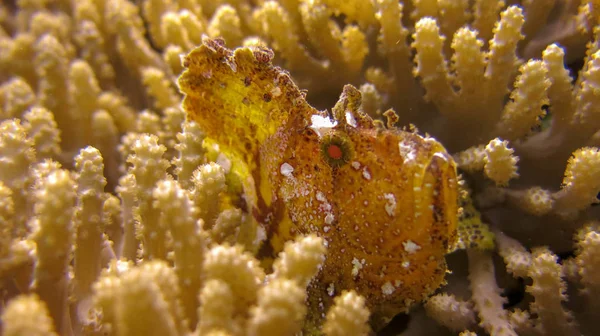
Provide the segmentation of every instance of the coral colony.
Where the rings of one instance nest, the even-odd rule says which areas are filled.
[[[74,0],[5,0],[0,5],[0,335],[232,335],[552,335],[594,335],[599,333],[600,261],[600,139],[600,1],[594,0]]]

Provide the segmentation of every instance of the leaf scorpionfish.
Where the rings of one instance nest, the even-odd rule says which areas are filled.
[[[443,284],[447,268],[444,256],[456,239],[458,203],[457,173],[454,161],[441,144],[432,138],[394,128],[387,128],[361,111],[361,93],[351,85],[346,85],[337,104],[329,111],[319,111],[308,104],[303,93],[292,81],[288,73],[271,63],[273,55],[269,49],[261,47],[243,47],[233,51],[224,47],[222,41],[205,38],[203,44],[192,51],[184,59],[185,70],[177,82],[184,96],[183,106],[188,118],[198,123],[205,132],[239,168],[248,210],[267,233],[267,245],[274,255],[283,249],[283,244],[298,234],[314,233],[325,239],[328,251],[322,268],[309,287],[309,311],[320,310],[313,315],[320,316],[332,302],[332,297],[347,289],[354,289],[365,298],[372,315],[372,327],[377,330],[398,313],[406,311],[413,303],[420,302]]]

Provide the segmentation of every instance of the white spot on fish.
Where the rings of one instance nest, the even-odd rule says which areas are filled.
[[[329,296],[333,297],[335,294],[335,287],[334,283],[330,283],[327,289],[327,292]]]
[[[282,93],[280,88],[278,87],[274,87],[271,91],[272,96],[277,97],[281,95]]]
[[[385,295],[391,295],[395,290],[394,286],[388,281],[381,287],[382,293]]]
[[[312,123],[310,127],[319,137],[323,136],[324,132],[325,132],[337,126],[337,121],[332,121],[329,117],[325,117],[318,115],[312,115],[311,118],[311,123]]]
[[[416,157],[416,152],[414,146],[413,146],[409,143],[408,143],[404,140],[400,142],[399,143],[399,152],[404,161],[405,164],[409,162],[414,161]]]
[[[385,195],[384,193],[384,197],[387,201],[387,203],[385,205],[385,209],[387,213],[390,217],[393,217],[395,214],[396,204],[396,200],[394,194],[390,193],[386,193]]]
[[[370,172],[369,172],[367,167],[364,167],[362,172],[362,176],[367,180],[370,180],[371,179],[371,175]]]
[[[362,261],[358,260],[355,256],[352,261],[353,268],[351,273],[354,278],[356,278],[358,275],[359,271],[363,268],[363,265],[365,262],[364,258]]]
[[[353,115],[350,111],[346,111],[345,113],[345,117],[347,124],[348,124],[353,127],[357,127],[357,123],[356,120]]]
[[[283,163],[280,167],[280,173],[284,176],[288,177],[292,177],[292,172],[293,174],[294,169],[291,165],[287,163]]]
[[[416,252],[422,248],[411,240],[406,240],[408,241],[402,242],[405,251],[409,253],[410,254],[412,254]]]

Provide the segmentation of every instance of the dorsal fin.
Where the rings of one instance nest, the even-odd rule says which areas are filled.
[[[243,47],[232,51],[223,46],[223,41],[205,37],[202,44],[190,52],[184,59],[183,64],[186,69],[179,78],[178,83],[180,90],[184,95],[182,106],[189,118],[199,124],[208,137],[218,143],[224,153],[247,164],[251,173],[255,171],[258,150],[261,144],[287,122],[291,115],[298,118],[306,116],[305,120],[310,120],[310,115],[317,112],[306,103],[305,96],[292,81],[288,73],[271,63],[272,51],[262,47]]]

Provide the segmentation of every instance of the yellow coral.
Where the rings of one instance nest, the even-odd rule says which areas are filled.
[[[252,336],[277,334],[292,335],[299,333],[302,328],[302,323],[306,310],[305,302],[306,293],[298,282],[286,279],[274,279],[259,290],[257,304],[250,312],[250,318],[248,328],[248,335]]]
[[[3,323],[3,334],[9,336],[27,335],[36,336],[53,336],[57,335],[54,330],[52,319],[50,317],[47,309],[43,301],[35,295],[20,296],[12,300],[8,306],[4,308],[1,319]]]
[[[323,326],[323,333],[328,336],[354,335],[359,336],[368,334],[370,330],[368,324],[369,312],[366,306],[365,299],[353,291],[346,291],[337,296],[332,307],[327,314],[325,322]]]
[[[535,301],[531,306],[531,311],[537,314],[539,321],[537,327],[542,333],[547,333],[552,332],[549,330],[557,331],[563,335],[575,335],[579,334],[575,325],[571,322],[572,318],[572,313],[562,307],[562,303],[566,298],[566,284],[562,278],[562,268],[556,263],[557,256],[553,254],[546,249],[542,248],[534,250],[532,258],[532,264],[529,270],[529,276],[533,279],[533,284],[526,289],[534,296]]]
[[[106,184],[106,180],[103,175],[104,166],[102,156],[96,148],[86,146],[75,159],[78,173],[75,181],[77,185],[77,200],[75,236],[75,244],[87,247],[83,249],[77,249],[74,255],[74,272],[77,279],[75,291],[79,297],[88,297],[91,293],[92,285],[100,274],[102,267],[101,256],[104,245],[104,227],[105,221],[103,217],[103,205],[107,195],[103,191]]]
[[[202,231],[202,222],[195,219],[193,205],[184,189],[179,186],[177,182],[167,179],[158,182],[153,192],[153,207],[160,209],[161,213],[160,217],[161,225],[169,229],[173,240],[174,265],[180,289],[186,293],[191,293],[182,298],[182,303],[187,323],[191,326],[196,325],[196,311],[198,307],[197,294],[201,288],[202,280],[200,275],[206,247],[206,238]]]
[[[31,238],[35,243],[37,258],[33,278],[32,288],[46,303],[54,323],[55,329],[62,333],[71,327],[62,324],[63,319],[68,313],[67,298],[66,293],[68,286],[66,274],[70,260],[71,249],[74,230],[73,223],[76,197],[75,184],[69,172],[61,169],[57,169],[48,173],[47,177],[40,181],[35,191],[36,204],[34,209],[35,219],[30,223],[32,231]]]
[[[467,329],[473,326],[475,321],[475,317],[471,308],[471,303],[457,299],[454,295],[442,294],[438,294],[428,299],[424,306],[428,315],[451,330],[458,331]]]
[[[519,159],[513,156],[514,150],[508,147],[508,142],[496,138],[488,143],[488,144],[485,148],[486,155],[484,161],[485,161],[484,170],[486,176],[493,180],[498,185],[506,185],[509,180],[518,176],[516,164]]]
[[[565,172],[565,177],[563,181],[563,188],[558,194],[558,207],[568,211],[572,209],[579,210],[585,208],[590,204],[598,201],[596,197],[597,193],[600,188],[600,151],[596,148],[583,148],[576,151],[570,159]]]
[[[597,113],[600,34],[598,1],[476,0],[350,0],[201,0],[163,1],[89,0],[73,1],[23,0],[0,5],[0,217],[1,223],[0,274],[4,333],[56,334],[123,334],[132,332],[231,335],[271,330],[275,323],[291,332],[364,334],[367,317],[377,330],[396,312],[425,297],[401,291],[415,284],[394,282],[422,276],[410,268],[423,260],[395,260],[393,264],[410,266],[399,271],[370,257],[386,258],[391,213],[430,217],[424,206],[413,206],[385,188],[407,184],[402,194],[427,170],[384,177],[378,170],[352,171],[354,165],[405,170],[404,163],[389,165],[393,154],[412,155],[395,140],[383,147],[395,149],[389,155],[378,150],[381,139],[404,128],[424,134],[424,146],[434,138],[452,153],[473,193],[461,192],[457,246],[467,249],[471,270],[465,270],[462,252],[450,256],[453,274],[437,299],[464,294],[465,271],[473,280],[470,300],[437,305],[435,324],[418,309],[410,312],[407,332],[431,333],[438,323],[469,336],[472,332],[532,334],[544,332],[595,334],[597,247],[597,225],[587,219],[597,217],[595,171],[600,134]],[[197,124],[185,118],[175,80],[185,69],[181,58],[203,42],[203,35],[224,40],[229,49],[244,46],[246,61],[258,58],[286,68],[277,78],[253,76],[235,78],[204,72],[213,81],[200,91],[205,98],[219,92],[235,101],[227,106],[209,105],[208,113],[246,118],[232,123]],[[202,256],[227,246],[261,274],[251,303],[239,299],[227,272],[208,280]],[[529,284],[536,303],[526,310],[523,302],[504,305],[498,290],[510,281],[495,282],[494,273],[503,274],[502,268]],[[357,199],[370,205],[360,207],[340,185],[379,191]],[[321,146],[282,146],[317,131]],[[221,62],[224,70],[246,75],[253,62]],[[339,136],[353,124],[373,135],[368,140]],[[410,239],[395,250],[432,250],[422,242]],[[317,181],[331,181],[331,189],[318,184],[321,192],[298,196]],[[437,237],[439,227],[419,224],[426,237]],[[572,317],[562,304],[566,297],[554,294],[568,289]],[[328,240],[336,232],[351,237],[339,244]],[[365,220],[355,220],[364,208],[377,210]],[[296,112],[298,129],[282,127]],[[409,298],[399,305],[386,305],[385,298]],[[502,256],[505,266],[491,262],[493,253]],[[285,91],[291,78],[301,89]],[[325,244],[331,251],[319,269]],[[565,253],[573,249],[570,234],[575,234],[575,256]],[[263,164],[270,155],[277,158],[269,168]],[[321,111],[333,105],[340,91],[344,94],[332,110]],[[323,244],[312,235],[295,239],[305,233],[319,233]],[[343,290],[349,288],[365,295],[361,298]],[[365,245],[378,251],[355,252]],[[376,146],[364,151],[356,142]],[[317,163],[318,171],[299,162]],[[465,319],[457,323],[456,306]],[[64,232],[57,240],[49,231]],[[39,297],[17,295],[34,291]],[[437,281],[422,292],[431,293]],[[297,105],[281,107],[289,99]],[[442,261],[444,248],[434,257]],[[229,134],[220,139],[211,132]],[[420,201],[431,205],[433,196]],[[309,170],[313,181],[302,177]],[[371,189],[372,181],[385,181]]]

